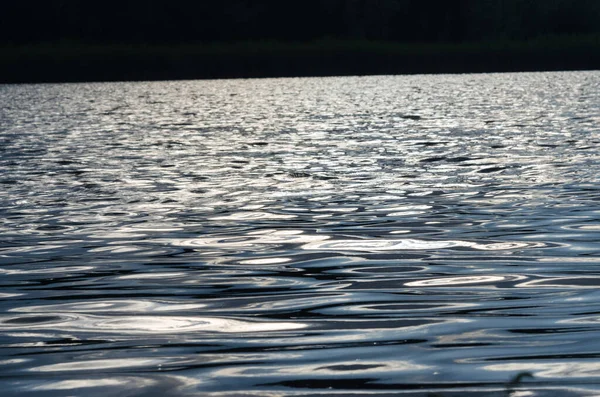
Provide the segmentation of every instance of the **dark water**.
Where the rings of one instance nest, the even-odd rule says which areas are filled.
[[[379,395],[504,396],[509,380],[525,370],[534,375],[515,387],[513,396],[600,396],[600,72],[167,82],[139,83],[0,86],[0,386],[4,395],[45,396],[103,396],[172,395],[242,396]]]

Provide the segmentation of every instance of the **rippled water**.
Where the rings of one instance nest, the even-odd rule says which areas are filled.
[[[600,386],[600,72],[370,77],[0,86],[0,383],[5,395],[50,396],[204,395],[208,396],[409,395],[505,395],[508,380],[525,370],[534,375],[515,387],[514,396],[599,395]]]

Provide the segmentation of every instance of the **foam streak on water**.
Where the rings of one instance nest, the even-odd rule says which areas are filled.
[[[400,395],[504,395],[507,380],[524,370],[534,375],[515,388],[528,396],[583,396],[600,394],[600,73],[594,72],[520,74],[356,77],[334,78],[0,86],[0,385],[5,395],[42,396],[210,395],[217,396]]]

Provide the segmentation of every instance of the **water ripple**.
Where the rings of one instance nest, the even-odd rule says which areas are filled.
[[[152,316],[148,315],[128,316],[109,316],[69,314],[51,314],[37,315],[9,316],[0,317],[0,330],[11,330],[20,329],[25,326],[31,330],[59,330],[65,332],[71,331],[101,333],[115,333],[128,335],[149,334],[172,334],[192,332],[200,332],[246,333],[291,330],[305,328],[306,324],[289,322],[259,322],[220,318],[181,316]]]
[[[0,385],[5,395],[87,395],[260,396],[307,395],[505,395],[509,380],[524,371],[534,376],[513,387],[513,395],[550,396],[596,396],[600,382],[600,301],[598,267],[600,260],[600,129],[600,73],[578,72],[418,76],[391,76],[0,86],[0,369]]]

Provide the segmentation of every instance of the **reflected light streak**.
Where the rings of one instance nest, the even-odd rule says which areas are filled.
[[[239,262],[240,264],[261,265],[277,264],[289,262],[292,260],[289,258],[279,257],[281,258],[263,258],[247,260],[243,260]]]
[[[537,244],[531,243],[509,242],[498,242],[485,244],[456,240],[443,240],[435,241],[412,239],[371,239],[369,240],[336,240],[324,242],[315,241],[304,245],[302,248],[307,250],[346,251],[364,251],[368,252],[379,251],[414,250],[441,249],[457,247],[465,247],[480,250],[490,251],[493,250],[509,250],[535,246]]]
[[[167,312],[205,308],[208,305],[197,303],[191,304],[162,301],[124,300],[105,300],[101,301],[95,301],[33,306],[28,306],[13,308],[8,311],[13,312],[38,313],[57,312],[82,313],[105,312]]]
[[[487,276],[481,275],[483,276],[471,276],[451,277],[431,279],[410,282],[403,284],[406,286],[417,287],[440,286],[453,286],[469,284],[485,284],[506,281],[513,281],[525,279],[525,276],[515,275],[500,275],[496,276],[492,275]]]
[[[561,362],[548,362],[544,363],[536,362],[531,362],[527,363],[520,363],[496,364],[483,367],[487,371],[504,371],[517,372],[528,371],[533,372],[535,377],[554,378],[596,377],[600,377],[600,365],[596,362],[571,362],[567,363]]]
[[[430,370],[435,369],[435,366],[417,364],[411,361],[396,361],[388,360],[384,362],[376,362],[357,359],[357,361],[330,363],[305,364],[277,366],[230,368],[225,368],[215,372],[215,375],[223,377],[254,377],[267,375],[274,376],[308,376],[313,377],[328,376],[358,376],[371,373],[376,374],[380,374],[383,372],[408,372]]]
[[[114,379],[95,379],[73,380],[60,381],[56,382],[51,382],[43,385],[31,387],[30,390],[36,391],[67,390],[71,390],[85,388],[116,386],[123,386],[128,383],[119,378]],[[153,383],[150,379],[144,384],[139,384],[135,387],[148,386]]]
[[[533,280],[516,285],[516,287],[523,288],[553,288],[551,289],[562,288],[587,289],[597,289],[600,285],[600,277],[586,276],[581,276],[579,277],[556,277],[543,279]]]
[[[74,371],[83,371],[101,369],[103,370],[108,369],[131,368],[138,367],[152,367],[164,364],[166,361],[163,359],[137,358],[121,358],[117,359],[106,359],[83,361],[75,361],[41,366],[30,368],[29,371],[36,372]]]
[[[304,323],[286,322],[254,322],[231,319],[208,317],[156,316],[143,315],[137,316],[99,316],[68,314],[49,314],[34,316],[28,315],[20,317],[5,317],[0,322],[0,330],[6,330],[19,329],[25,326],[29,328],[42,330],[47,329],[71,331],[122,333],[134,335],[139,334],[151,334],[197,332],[242,333],[255,332],[268,332],[294,330],[306,328],[308,325]]]

